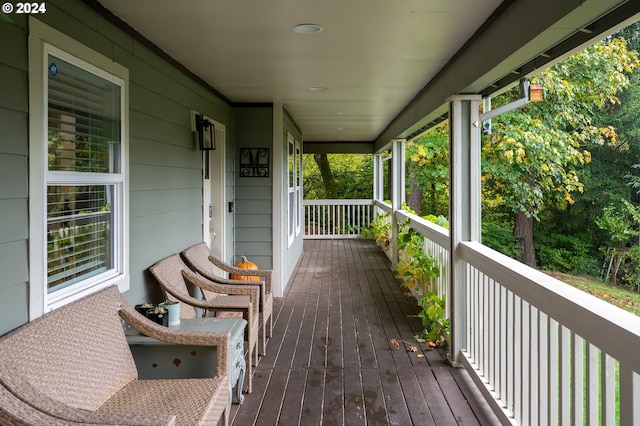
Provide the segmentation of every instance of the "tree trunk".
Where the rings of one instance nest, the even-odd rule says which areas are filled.
[[[314,159],[319,169],[322,178],[326,196],[327,199],[335,199],[338,197],[337,184],[333,176],[328,159],[326,154],[322,153],[323,154],[314,153]]]
[[[528,216],[524,210],[516,213],[514,229],[514,235],[521,249],[520,254],[517,259],[524,264],[535,268],[536,264],[535,251],[533,233],[534,218],[532,216]]]
[[[415,181],[414,177],[410,175],[410,192],[408,195],[407,203],[408,207],[412,210],[419,216],[421,213],[422,200],[423,196],[423,191]]]

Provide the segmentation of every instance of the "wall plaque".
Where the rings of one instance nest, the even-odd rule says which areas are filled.
[[[269,148],[240,148],[240,177],[269,177]]]

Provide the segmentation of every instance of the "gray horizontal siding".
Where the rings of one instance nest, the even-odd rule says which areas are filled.
[[[28,321],[28,258],[27,239],[20,239],[20,240],[4,243],[0,243],[0,270],[3,272],[0,275],[0,303],[2,307],[0,310],[0,334],[7,332]]]
[[[28,139],[28,115],[26,111],[20,111],[4,108],[0,108],[0,153],[5,154],[11,154],[24,156],[28,155],[28,144],[23,143]],[[2,102],[3,96],[0,96],[0,105]],[[0,77],[2,76],[0,71]]]
[[[16,23],[15,25],[4,23],[0,26],[0,40],[4,40],[0,45],[0,63],[4,66],[14,68],[25,73],[28,69],[28,53],[26,43],[26,32],[25,28],[26,16],[22,17],[16,15],[12,15],[12,20]],[[15,45],[17,44],[9,41],[21,40],[23,45]],[[3,94],[2,98],[6,97]]]
[[[200,208],[202,195],[199,188],[185,190],[181,188],[173,189],[167,189],[136,191],[135,197],[130,200],[130,219],[144,218],[155,212],[167,211],[167,200],[171,200],[170,207],[175,209],[196,208]]]
[[[27,282],[29,277],[27,255],[27,240],[16,241],[0,244],[0,258],[3,264],[2,273],[2,281],[0,281],[0,288],[7,288],[22,283]],[[2,314],[0,309],[0,315]]]
[[[2,218],[2,226],[0,226],[0,244],[9,243],[17,241],[26,241],[28,238],[28,203],[26,197],[20,197],[12,199],[0,199],[0,218]]]
[[[29,291],[27,282],[23,282],[12,286],[4,288],[0,288],[0,300],[2,300],[2,309],[0,313],[0,334],[3,334],[20,326],[28,321],[28,311],[27,307],[29,302],[28,299]]]
[[[236,233],[235,255],[244,255],[263,268],[271,268],[273,263],[273,225],[272,221],[273,209],[273,192],[272,188],[273,176],[273,108],[269,106],[248,106],[238,108],[236,115],[236,154],[238,163],[240,148],[270,148],[270,176],[265,178],[251,177],[240,177],[238,172],[236,176],[235,213]]]
[[[28,107],[28,91],[27,93],[28,84],[27,73],[23,70],[10,67],[0,64],[0,88],[0,92],[3,96],[0,96],[0,107],[20,111],[27,111]]]
[[[272,239],[272,234],[269,229],[261,227],[256,228],[247,226],[242,226],[237,231],[237,238],[242,241],[252,241],[256,243],[261,242],[271,243]],[[268,254],[272,251],[269,249]]]
[[[0,72],[0,219],[0,305],[0,335],[9,331],[28,321],[28,230],[28,126],[28,79],[27,75],[28,59],[26,32],[24,25],[26,18],[12,15],[15,24],[0,22]]]
[[[251,215],[254,220],[257,215],[261,215],[260,218],[264,217],[264,221],[260,221],[256,226],[265,226],[270,219],[272,210],[271,202],[271,198],[265,198],[257,197],[254,199],[240,199],[236,201],[236,205],[237,211],[242,212],[242,214]],[[242,221],[242,218],[237,219]],[[267,224],[271,227],[270,223]]]
[[[160,296],[157,286],[146,269],[161,258],[202,240],[202,186],[201,153],[195,148],[191,131],[190,110],[197,110],[226,125],[228,138],[233,137],[234,109],[224,101],[79,1],[73,0],[52,0],[47,2],[47,13],[39,16],[42,21],[128,68],[130,88],[129,94],[130,142],[129,146],[130,224],[130,250],[131,290],[124,295],[132,304],[144,300],[157,300]],[[0,22],[0,105],[0,213],[3,219],[0,232],[0,299],[3,307],[0,311],[0,334],[26,322],[28,318],[28,133],[28,83],[27,16],[11,15],[16,24]]]
[[[27,178],[28,174],[27,161],[27,157],[23,155],[0,154],[0,182],[3,182],[0,186],[0,199],[17,198],[26,198],[28,193],[28,182]]]

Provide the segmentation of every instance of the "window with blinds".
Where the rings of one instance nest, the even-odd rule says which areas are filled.
[[[48,204],[47,231],[47,271],[49,292],[55,291],[109,270],[112,264],[111,235],[112,221],[109,201],[113,198],[113,186],[97,185],[95,186],[48,186],[47,191]]]
[[[49,54],[48,93],[48,170],[53,171],[69,171],[89,173],[118,173],[117,153],[120,142],[120,95],[121,87],[98,76]]]
[[[120,185],[117,178],[121,168],[122,84],[68,62],[49,53],[47,87],[48,154],[46,179],[47,183],[47,286],[49,294],[109,271],[114,267],[114,215],[112,207],[117,202]]]

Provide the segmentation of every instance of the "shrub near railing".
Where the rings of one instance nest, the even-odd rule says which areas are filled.
[[[434,280],[440,276],[440,266],[434,257],[429,253],[425,251],[425,236],[412,228],[405,222],[399,226],[398,235],[398,260],[395,267],[397,273],[396,278],[400,279],[404,285],[411,289],[418,300],[418,304],[422,309],[418,315],[421,319],[423,328],[420,334],[414,336],[418,342],[425,343],[430,346],[445,346],[449,331],[449,319],[445,317],[445,301],[433,291]]]
[[[415,338],[418,342],[425,343],[431,347],[445,345],[449,330],[449,319],[445,317],[445,301],[432,291],[434,280],[440,276],[440,267],[436,259],[430,254],[425,251],[424,236],[412,228],[406,222],[398,226],[398,258],[395,266],[396,276],[404,285],[411,290],[422,310],[418,315],[422,320],[423,330]],[[391,236],[391,225],[389,212],[377,216],[363,235],[376,240],[385,251],[389,251]]]
[[[428,253],[424,253],[424,236],[418,232],[404,224],[399,228],[398,239],[398,260],[395,267],[397,273],[396,277],[402,280],[404,285],[411,289],[420,297],[431,291],[431,286],[433,279],[438,277],[440,273],[439,267],[433,257]]]
[[[362,237],[375,240],[388,255],[391,241],[391,232],[390,213],[378,213],[375,219],[370,222],[369,226],[361,230]]]

